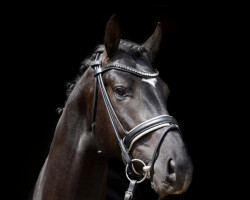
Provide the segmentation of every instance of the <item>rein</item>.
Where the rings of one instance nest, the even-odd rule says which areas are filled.
[[[129,131],[124,128],[117,115],[113,107],[107,92],[105,88],[102,75],[106,72],[113,69],[118,70],[129,73],[136,76],[144,78],[151,78],[158,77],[159,73],[156,69],[154,72],[146,72],[137,70],[134,68],[121,64],[114,63],[110,63],[105,66],[102,66],[101,61],[101,55],[103,52],[103,50],[98,50],[95,59],[91,65],[94,71],[95,86],[94,87],[94,93],[91,124],[92,129],[92,133],[96,142],[95,128],[95,123],[97,103],[98,99],[97,97],[98,89],[98,84],[101,91],[102,97],[104,101],[110,120],[121,150],[122,156],[123,161],[126,166],[125,171],[127,177],[130,182],[128,189],[125,194],[124,200],[131,200],[137,184],[143,182],[146,178],[149,172],[152,180],[154,172],[154,163],[158,157],[160,148],[165,137],[169,131],[174,130],[181,132],[178,126],[178,124],[174,117],[167,115],[161,115],[147,120],[136,126]],[[147,165],[141,160],[137,159],[133,159],[129,153],[134,143],[139,139],[145,135],[159,129],[167,126],[167,129],[161,137],[154,151],[152,159],[151,165]],[[135,169],[133,163],[137,163],[143,164],[143,174],[138,173]],[[118,130],[117,123],[126,137],[122,138]],[[141,179],[139,180],[135,180],[130,178],[128,173]],[[98,153],[102,153],[99,149],[96,141]]]

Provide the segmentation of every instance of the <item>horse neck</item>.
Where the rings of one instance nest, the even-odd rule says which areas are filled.
[[[80,107],[88,100],[85,92],[76,88],[82,88],[76,86],[67,102],[63,113],[57,125],[54,137],[51,145],[49,154],[37,181],[33,199],[84,199],[88,200],[97,199],[105,199],[107,166],[107,159],[98,154],[93,143],[91,132],[88,122],[89,122],[89,116],[83,114],[89,112],[87,107]]]

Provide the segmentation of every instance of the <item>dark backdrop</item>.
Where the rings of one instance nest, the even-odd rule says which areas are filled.
[[[24,4],[20,5],[14,3],[8,7],[8,11],[4,15],[4,20],[6,27],[4,40],[7,44],[5,50],[8,54],[4,75],[8,82],[8,91],[1,93],[6,101],[3,105],[3,109],[8,109],[4,118],[11,123],[6,123],[8,132],[8,140],[3,140],[7,156],[5,164],[7,171],[3,171],[7,178],[4,184],[11,199],[26,199],[34,184],[48,152],[53,133],[59,117],[56,112],[57,107],[63,107],[66,99],[66,85],[75,78],[79,71],[81,61],[90,54],[96,45],[103,42],[104,32],[107,21],[113,13],[117,13],[120,18],[121,26],[123,30],[123,37],[136,42],[144,42],[153,32],[157,21],[161,21],[163,25],[163,38],[161,50],[155,62],[155,66],[159,69],[160,75],[168,84],[171,91],[168,103],[169,112],[178,120],[194,164],[194,174],[193,181],[188,191],[184,195],[172,196],[167,199],[202,199],[206,197],[225,196],[225,191],[220,187],[225,183],[226,172],[223,163],[227,155],[226,149],[221,142],[223,137],[223,127],[221,119],[223,119],[224,105],[223,95],[227,93],[226,83],[220,79],[228,72],[223,64],[223,52],[227,47],[224,29],[225,25],[223,9],[218,4],[176,3],[146,3],[142,6],[124,1],[116,5],[106,5],[94,4],[78,5],[66,3],[51,4],[47,3]]]

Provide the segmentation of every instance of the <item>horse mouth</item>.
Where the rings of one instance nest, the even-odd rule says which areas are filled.
[[[173,185],[172,185],[166,181],[158,181],[157,178],[153,178],[153,180],[151,182],[151,186],[154,191],[161,197],[165,197],[169,195],[170,194],[180,194],[184,192],[186,192],[180,188],[176,187]]]

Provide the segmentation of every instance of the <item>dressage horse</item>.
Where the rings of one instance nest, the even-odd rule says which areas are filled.
[[[169,115],[166,105],[169,94],[169,89],[166,83],[159,77],[159,72],[151,66],[159,49],[162,33],[161,24],[158,23],[154,32],[142,45],[121,38],[121,31],[117,16],[113,14],[106,26],[104,41],[104,45],[98,45],[93,54],[82,63],[81,72],[70,91],[61,116],[56,127],[49,153],[37,180],[33,195],[33,200],[55,200],[59,199],[70,200],[104,200],[106,195],[108,162],[110,158],[117,158],[123,161],[125,174],[129,181],[128,189],[125,193],[124,199],[128,200],[132,198],[137,185],[145,180],[150,181],[154,191],[161,197],[171,194],[179,194],[185,192],[191,183],[193,167],[191,160],[182,138],[181,131],[175,118]]]

